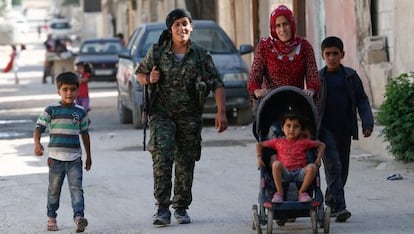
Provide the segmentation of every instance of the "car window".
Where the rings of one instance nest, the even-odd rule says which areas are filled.
[[[191,39],[198,44],[207,50],[212,54],[232,54],[237,52],[234,46],[229,38],[225,35],[224,31],[214,27],[215,28],[195,28],[191,35]],[[156,29],[147,32],[144,36],[138,50],[137,57],[144,57],[152,44],[157,43],[159,37],[163,30],[164,29]]]
[[[158,42],[159,37],[164,29],[154,29],[156,30],[149,31],[144,35],[143,42],[140,44],[143,45],[139,48],[138,55],[140,57],[144,57],[151,46],[153,44]]]
[[[81,46],[80,53],[93,54],[117,54],[121,49],[121,45],[119,42],[115,41],[107,41],[105,42],[95,42],[85,43]]]
[[[212,54],[224,54],[235,53],[234,48],[234,47],[229,39],[224,36],[224,32],[220,31],[216,28],[195,28],[191,36],[191,39],[201,46],[205,48],[207,50]]]
[[[135,45],[136,44],[135,41],[142,29],[141,28],[137,28],[135,32],[131,35],[126,46],[126,48],[130,49],[129,50],[133,49],[133,48]]]
[[[136,54],[137,46],[137,42],[136,42],[140,36],[141,32],[142,32],[142,28],[138,28],[132,35],[126,47],[130,52],[132,56]]]
[[[70,29],[70,24],[67,22],[54,22],[56,23],[51,23],[50,26],[50,28],[55,29]]]

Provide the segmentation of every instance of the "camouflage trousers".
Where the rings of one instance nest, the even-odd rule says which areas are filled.
[[[201,132],[202,126],[201,117],[187,116],[180,116],[180,118],[172,118],[164,115],[153,113],[150,118],[150,134],[149,151],[151,152],[153,161],[154,195],[158,206],[167,207],[172,203],[172,208],[188,208],[192,200],[192,187],[195,162],[200,159],[201,149]],[[174,197],[170,202],[172,186],[172,173],[174,163]]]

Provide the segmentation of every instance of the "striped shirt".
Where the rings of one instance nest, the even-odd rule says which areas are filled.
[[[45,132],[46,128],[49,128],[49,132],[50,140],[48,145],[49,157],[63,161],[72,161],[82,156],[82,149],[80,143],[79,134],[88,134],[88,125],[89,121],[87,117],[87,113],[81,106],[74,104],[70,106],[63,106],[60,102],[48,106],[38,118],[36,124],[36,128],[39,128],[41,133]]]

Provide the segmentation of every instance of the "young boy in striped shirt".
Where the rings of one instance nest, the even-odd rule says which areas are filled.
[[[80,134],[86,154],[85,170],[89,171],[92,165],[90,146],[90,140],[88,132],[88,122],[87,111],[75,103],[79,87],[79,78],[75,73],[69,72],[65,72],[58,75],[56,78],[57,89],[61,99],[58,103],[52,104],[46,107],[42,114],[38,117],[33,135],[34,139],[34,151],[37,156],[42,156],[44,149],[40,142],[41,134],[45,132],[46,128],[49,128],[50,140],[48,146],[48,153],[49,181],[47,205],[47,214],[48,218],[47,227],[48,231],[58,231],[56,219],[59,206],[60,192],[65,176],[67,177],[72,201],[72,206],[74,213],[74,221],[76,225],[76,232],[83,232],[88,224],[87,220],[84,216],[84,201],[82,183],[82,149],[79,137]]]

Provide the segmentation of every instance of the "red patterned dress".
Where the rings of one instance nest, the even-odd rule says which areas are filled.
[[[277,160],[280,161],[283,166],[290,171],[296,170],[297,169],[304,168],[307,164],[306,154],[307,150],[318,147],[318,142],[316,141],[306,139],[288,140],[285,138],[279,137],[281,138],[274,138],[270,140],[265,141],[264,144],[265,146],[276,150],[277,152]]]
[[[276,46],[276,39],[269,37],[261,40],[257,46],[247,85],[250,96],[254,98],[254,90],[263,88],[272,89],[284,86],[295,86],[304,90],[304,83],[306,82],[307,89],[313,89],[318,95],[320,87],[320,80],[316,62],[313,49],[311,45],[307,40],[300,38],[296,38],[298,44],[294,50],[293,55],[286,55],[279,52]]]

